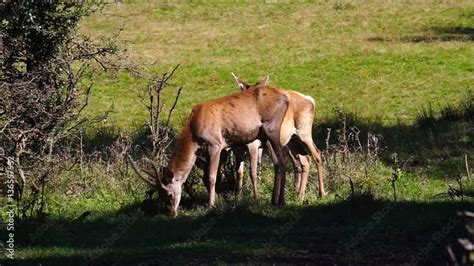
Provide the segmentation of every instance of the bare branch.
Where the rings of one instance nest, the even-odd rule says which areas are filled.
[[[465,167],[469,183],[471,180],[470,171],[467,157],[467,153],[464,154]]]
[[[176,106],[179,99],[179,97],[183,88],[184,87],[181,87],[179,88],[177,93],[173,104],[170,110],[169,111],[167,120],[166,125],[167,126],[169,126],[169,124],[172,113],[174,110]]]

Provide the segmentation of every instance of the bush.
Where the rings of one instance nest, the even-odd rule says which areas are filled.
[[[92,12],[97,6],[76,2],[20,1],[5,1],[0,4],[1,23],[0,32],[3,46],[0,79],[0,144],[3,149],[0,164],[5,165],[9,162],[13,162],[20,206],[17,215],[21,213],[22,217],[42,213],[45,203],[43,195],[45,186],[51,176],[56,175],[62,170],[58,163],[62,161],[72,146],[68,146],[80,127],[94,120],[79,117],[86,104],[92,84],[85,84],[81,82],[86,76],[89,80],[94,74],[93,62],[103,67],[111,66],[108,56],[117,52],[117,48],[111,41],[99,46],[88,38],[79,36],[77,30],[79,20]]]

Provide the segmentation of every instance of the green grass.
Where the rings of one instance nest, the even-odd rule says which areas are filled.
[[[178,127],[194,104],[225,95],[237,89],[230,75],[231,71],[252,82],[268,73],[272,85],[300,91],[316,98],[318,118],[327,117],[336,105],[357,113],[362,117],[375,118],[389,125],[399,121],[412,123],[420,107],[432,102],[437,110],[447,103],[457,103],[474,89],[472,38],[474,5],[462,1],[448,4],[421,2],[406,4],[369,2],[340,4],[336,2],[287,4],[213,3],[183,4],[142,2],[111,4],[104,11],[84,20],[80,31],[91,35],[107,34],[123,27],[121,39],[127,42],[133,59],[151,64],[153,72],[159,74],[171,70],[175,64],[182,64],[173,82],[185,86],[174,122]],[[144,108],[136,103],[141,83],[123,74],[115,78],[99,78],[88,112],[96,113],[114,103],[117,111],[108,121],[126,129],[134,122],[141,123],[146,119]]]
[[[16,252],[16,262],[22,265],[82,265],[86,263],[135,265],[141,263],[161,264],[166,263],[266,263],[285,262],[289,263],[360,264],[393,264],[410,263],[420,253],[420,262],[431,263],[445,260],[444,243],[454,243],[456,237],[463,236],[462,221],[456,218],[456,211],[472,208],[473,199],[468,197],[463,200],[458,198],[450,199],[447,194],[448,184],[442,180],[428,180],[411,173],[402,171],[396,183],[397,201],[393,200],[392,188],[389,179],[391,170],[381,162],[369,169],[370,185],[365,185],[360,168],[353,172],[356,183],[356,196],[352,197],[347,183],[342,187],[336,188],[328,186],[332,193],[323,199],[317,199],[316,176],[313,172],[305,203],[297,202],[295,190],[290,184],[287,188],[287,207],[277,208],[270,205],[272,181],[270,167],[264,167],[259,187],[261,198],[256,200],[251,197],[251,184],[246,178],[242,195],[236,197],[233,192],[220,192],[217,206],[210,210],[206,208],[207,194],[199,181],[195,196],[184,194],[178,218],[173,219],[160,214],[161,210],[157,201],[141,202],[146,188],[137,179],[131,169],[121,179],[96,167],[85,167],[82,177],[78,169],[49,183],[57,190],[48,195],[45,216],[30,220],[17,221],[15,230]],[[71,186],[81,183],[83,178],[88,182],[85,191]],[[440,241],[425,253],[421,253],[432,240]],[[465,192],[473,194],[474,188],[471,183],[464,188]],[[201,172],[192,172],[190,179],[200,178]],[[449,229],[448,233],[435,238],[441,231]],[[79,218],[86,212],[91,213],[83,219]],[[448,225],[455,219],[452,229]],[[1,228],[0,233],[5,234],[5,228]],[[405,254],[400,257],[392,252]]]

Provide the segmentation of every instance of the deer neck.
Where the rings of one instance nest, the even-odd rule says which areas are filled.
[[[193,139],[192,134],[188,127],[185,127],[181,133],[177,140],[176,147],[171,159],[168,164],[167,168],[173,173],[174,178],[184,183],[188,176],[196,160],[196,152],[199,147],[197,143]]]

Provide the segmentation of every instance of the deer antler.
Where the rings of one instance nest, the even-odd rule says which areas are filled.
[[[145,159],[150,162],[151,162],[153,170],[155,175],[153,179],[151,179],[143,175],[129,154],[127,157],[132,167],[139,177],[148,184],[153,187],[162,187],[160,188],[166,189],[166,187],[162,182],[159,176],[159,172],[156,167],[154,163],[149,159]],[[151,177],[153,176],[150,172],[146,171],[143,171]]]
[[[151,160],[147,158],[145,160],[149,162],[152,166],[154,173],[155,174],[158,185],[159,185],[164,188],[165,188],[165,186],[162,182],[160,178],[159,172],[154,162]]]
[[[231,74],[231,75],[234,77],[235,81],[239,83],[239,79],[240,80],[232,71]]]
[[[231,74],[234,78],[236,83],[237,83],[241,90],[246,90],[248,87],[248,85],[239,78],[232,72],[231,73]]]

